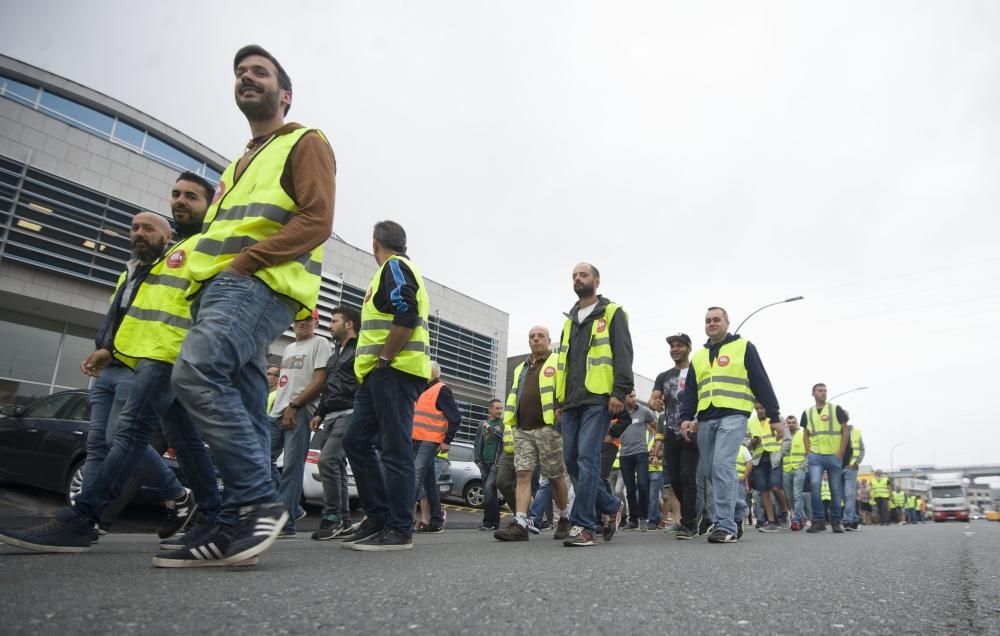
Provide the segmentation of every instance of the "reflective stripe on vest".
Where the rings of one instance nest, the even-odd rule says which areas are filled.
[[[238,179],[234,176],[239,159],[229,165],[219,180],[219,198],[210,206],[205,218],[205,230],[190,256],[190,271],[196,281],[206,281],[227,267],[241,251],[277,234],[298,211],[298,206],[280,185],[281,177],[293,147],[308,132],[322,133],[313,129],[302,128],[270,139],[251,159]],[[290,298],[311,311],[317,304],[321,278],[323,248],[321,244],[309,252],[277,265],[262,268],[253,274],[267,284],[274,292]]]
[[[555,413],[554,398],[556,378],[556,367],[558,363],[558,354],[550,353],[539,371],[538,381],[544,425],[552,425],[555,421]],[[516,415],[520,393],[520,383],[529,360],[525,360],[515,369],[513,377],[513,385],[507,399],[504,411],[503,421],[505,426],[513,427],[517,425]]]
[[[789,453],[783,457],[783,472],[789,473],[794,471],[799,468],[806,459],[804,435],[804,431],[800,428],[793,434]]]
[[[905,494],[901,491],[897,491],[893,493],[891,498],[892,500],[893,507],[903,507],[905,504]]]
[[[513,454],[515,449],[514,432],[514,427],[504,424],[503,437],[503,450],[505,454]]]
[[[394,315],[380,312],[373,303],[380,285],[383,269],[395,260],[404,260],[413,275],[418,287],[416,294],[417,310],[420,321],[410,335],[409,340],[391,362],[391,367],[400,371],[427,379],[431,377],[429,334],[426,327],[429,319],[429,298],[421,275],[412,262],[397,255],[391,255],[376,271],[365,297],[361,312],[362,328],[359,334],[354,364],[354,372],[359,383],[363,383],[365,377],[375,366],[389,333]]]
[[[621,308],[617,303],[610,303],[605,306],[601,317],[595,317],[592,322],[589,348],[587,354],[587,365],[585,379],[585,388],[590,393],[598,395],[611,395],[614,384],[613,354],[609,336],[611,323]],[[564,324],[557,359],[556,399],[561,403],[565,401],[566,393],[566,368],[572,328],[574,323],[573,319],[567,318]]]
[[[871,492],[873,498],[889,498],[889,478],[885,476],[881,478],[873,478],[871,484]]]
[[[437,408],[436,403],[441,390],[446,385],[439,381],[422,393],[416,403],[414,410],[414,418],[412,434],[412,440],[423,441],[441,444],[444,440],[448,427],[448,422],[443,412]]]
[[[691,361],[691,366],[694,370],[697,382],[698,396],[697,412],[702,412],[713,406],[720,408],[728,408],[749,413],[753,410],[754,397],[750,391],[748,374],[745,364],[745,353],[749,341],[740,338],[721,345],[714,361],[709,362],[709,348],[703,348],[696,352]]]
[[[851,428],[850,438],[852,450],[852,454],[849,466],[855,467],[859,465],[861,453],[860,454],[861,446],[861,430],[855,426]]]
[[[656,461],[650,460],[648,467],[648,472],[657,472],[663,470],[663,464],[661,459]],[[651,454],[652,452],[655,439],[655,435],[647,430],[647,449]]]
[[[838,419],[836,405],[827,402],[822,411],[818,411],[814,405],[806,411],[806,421],[805,425],[810,435],[810,449],[813,453],[823,455],[833,455],[839,450],[843,424]]]
[[[737,453],[736,460],[736,469],[739,480],[744,480],[746,476],[746,462],[740,460],[746,453],[742,452],[746,449],[749,454],[749,450],[744,446],[740,446],[740,448]]]
[[[177,244],[155,263],[139,288],[132,303],[117,330],[114,343],[115,349],[130,358],[156,360],[173,364],[179,354],[182,343],[192,323],[188,290],[192,283],[188,265],[193,247],[200,238],[196,235]]]
[[[821,487],[821,499],[825,501],[831,501],[832,497],[828,481],[823,481]]]

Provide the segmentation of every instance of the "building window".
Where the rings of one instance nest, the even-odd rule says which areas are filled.
[[[146,135],[145,131],[137,128],[119,119],[115,124],[113,137],[116,140],[131,147],[135,150],[141,152],[144,146]]]
[[[366,291],[345,283],[342,285],[341,300],[341,304],[355,308],[359,310],[362,308]]]
[[[90,132],[99,133],[101,137],[110,135],[114,122],[114,118],[90,108],[47,91],[43,91],[40,102],[40,110],[61,120],[75,127],[81,127]]]
[[[79,372],[79,362],[94,349],[92,331],[56,320],[30,316],[7,310],[0,310],[0,342],[5,343],[0,349],[0,404],[14,403],[22,405],[58,390],[88,387],[89,379]]]
[[[0,86],[2,86],[2,94],[6,97],[23,103],[34,108],[37,101],[39,89],[22,83],[6,77],[0,76]]]

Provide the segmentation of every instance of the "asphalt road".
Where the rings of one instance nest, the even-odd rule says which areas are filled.
[[[150,567],[156,537],[139,534],[110,534],[88,553],[79,555],[37,555],[0,545],[0,632],[7,634],[79,633],[152,634],[198,633],[305,634],[319,631],[356,634],[565,633],[598,634],[664,633],[677,634],[795,633],[848,634],[1000,634],[1000,523],[981,522],[867,529],[845,535],[749,532],[738,545],[711,545],[701,540],[681,542],[662,532],[622,532],[612,542],[589,548],[564,548],[546,532],[526,543],[502,544],[479,531],[449,528],[443,535],[417,536],[413,551],[377,554],[343,550],[335,543],[298,538],[280,541],[252,568],[161,570]]]

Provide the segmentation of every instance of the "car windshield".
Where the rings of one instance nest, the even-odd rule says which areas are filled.
[[[956,498],[964,496],[961,487],[957,486],[942,486],[940,487],[933,487],[932,492],[932,496],[935,498]]]

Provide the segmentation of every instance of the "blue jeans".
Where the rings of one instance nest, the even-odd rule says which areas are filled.
[[[791,494],[789,504],[793,510],[793,515],[792,520],[799,523],[805,521],[803,489],[807,473],[807,465],[804,463],[792,472],[783,472],[783,478],[784,488],[787,498]]]
[[[533,520],[535,526],[540,528],[546,517],[552,520],[552,489],[549,480],[543,477],[540,481],[538,490],[532,500],[528,513],[528,517]]]
[[[173,399],[161,421],[164,437],[167,444],[173,451],[184,479],[189,486],[200,511],[213,523],[220,515],[222,502],[217,479],[217,472],[209,451],[196,429],[190,417],[177,400]],[[161,378],[162,386],[169,386],[170,371],[160,370],[164,374]],[[168,391],[173,395],[169,387],[161,390]]]
[[[625,484],[630,522],[637,523],[639,519],[648,519],[649,489],[648,453],[641,453],[632,455],[620,457],[620,465],[622,477]]]
[[[596,511],[606,514],[616,514],[622,502],[602,486],[600,474],[600,457],[603,440],[610,426],[610,416],[606,406],[602,404],[563,409],[560,420],[563,439],[564,461],[569,475],[574,481],[575,497],[569,520],[574,525],[593,531],[597,525]]]
[[[662,514],[660,506],[660,495],[664,487],[665,471],[655,471],[649,473],[649,492],[648,515],[648,521],[652,524],[657,524],[662,518]]]
[[[835,524],[841,522],[842,480],[841,481],[842,460],[834,455],[821,455],[809,452],[808,458],[810,479],[812,486],[812,498],[813,522],[824,523],[824,511],[825,513],[821,492],[822,477],[825,470],[828,476],[831,497],[830,502],[830,512],[831,522]]]
[[[269,420],[265,408],[268,391],[266,372],[268,347],[292,321],[295,309],[291,301],[275,293],[260,279],[222,271],[208,282],[192,305],[193,326],[185,338],[179,358],[174,366],[172,384],[177,397],[194,422],[201,436],[207,443],[224,482],[223,503],[228,508],[276,501],[277,494],[271,477]]]
[[[842,469],[842,474],[844,505],[843,520],[846,523],[856,523],[860,521],[857,511],[857,485],[858,467],[848,467]]]
[[[415,486],[428,501],[430,522],[441,524],[443,520],[439,491],[437,485],[436,455],[439,447],[439,443],[414,440],[413,445],[415,480]]]
[[[355,394],[353,415],[344,436],[344,447],[353,472],[362,506],[370,522],[377,527],[391,528],[408,537],[412,534],[412,517],[415,500],[415,471],[412,440],[413,414],[416,400],[427,385],[426,379],[389,368],[375,368],[367,375]]]
[[[737,502],[744,499],[737,491],[738,478],[735,466],[736,458],[746,430],[748,415],[735,414],[700,422],[697,433],[700,458],[710,475],[714,497],[714,522],[716,526],[733,534],[737,534],[736,519]]]
[[[81,518],[97,524],[105,507],[120,497],[135,473],[140,469],[151,470],[157,475],[152,482],[155,489],[166,499],[175,499],[184,493],[184,488],[173,473],[149,444],[153,431],[159,429],[161,419],[174,399],[172,393],[164,388],[172,366],[163,362],[143,359],[136,367],[128,395],[115,424],[109,423],[115,430],[112,444],[97,473],[89,482],[84,481],[82,490],[76,502],[75,512]]]
[[[498,468],[496,464],[490,463],[482,465],[480,469],[484,492],[484,508],[483,525],[492,526],[499,526],[500,518],[497,485]]]
[[[312,418],[312,409],[304,406],[294,411],[294,427],[290,429],[281,428],[281,416],[269,418],[270,436],[270,445],[271,477],[277,492],[278,500],[282,502],[290,512],[289,518],[285,525],[285,530],[295,531],[295,513],[300,507],[302,492],[305,461],[308,453],[311,434],[309,423]],[[282,471],[278,471],[275,460],[284,452]]]

